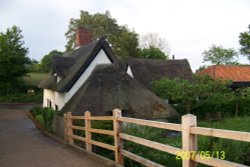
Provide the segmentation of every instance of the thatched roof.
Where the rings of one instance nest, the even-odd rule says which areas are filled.
[[[133,75],[135,79],[147,87],[150,88],[150,86],[151,82],[155,80],[159,80],[165,77],[166,78],[172,79],[177,78],[185,79],[191,81],[192,81],[192,71],[188,62],[187,59],[177,60],[174,59],[170,60],[164,60],[146,59],[142,59],[132,58],[128,60],[128,65],[131,69]]]
[[[70,57],[60,56],[54,56],[52,59],[52,74],[56,73],[57,75],[61,77],[65,77],[69,68],[75,63],[75,59]]]
[[[99,39],[101,40],[96,41],[84,46],[80,47],[79,48],[63,54],[63,57],[57,57],[57,56],[52,59],[52,65],[53,65],[51,73],[45,80],[40,83],[39,87],[41,88],[50,89],[59,92],[66,92],[71,88],[81,75],[85,71],[101,49],[103,49],[107,54],[107,55],[111,62],[116,63],[117,63],[116,59],[109,45],[104,38]],[[62,78],[60,82],[56,84],[56,80],[54,76],[54,72],[55,73]]]
[[[112,110],[115,108],[119,108],[123,110],[123,115],[126,115],[137,118],[152,119],[164,118],[176,116],[178,115],[174,109],[169,105],[165,103],[158,97],[145,87],[139,83],[123,71],[123,72],[115,65],[98,65],[95,69],[85,83],[63,108],[62,111],[65,112],[71,111],[73,115],[83,115],[85,111],[91,111],[92,115],[110,115]]]

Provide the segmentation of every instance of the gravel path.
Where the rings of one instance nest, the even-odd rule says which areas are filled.
[[[43,135],[40,131],[36,129],[32,121],[28,118],[24,110],[6,109],[0,109],[0,167],[104,167],[103,165],[91,159],[82,153],[76,151],[68,146],[65,146],[53,140],[48,137]]]

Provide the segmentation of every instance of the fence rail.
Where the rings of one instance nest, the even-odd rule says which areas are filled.
[[[123,157],[125,156],[146,166],[164,167],[163,166],[154,162],[134,154],[128,151],[123,149],[123,140],[129,141],[155,149],[175,155],[182,151],[189,154],[190,159],[182,158],[182,167],[195,167],[199,163],[200,163],[212,166],[227,167],[247,167],[244,165],[224,160],[218,159],[212,157],[208,159],[202,158],[197,152],[197,135],[202,135],[222,138],[242,141],[246,142],[250,142],[250,133],[244,132],[226,130],[207,128],[197,127],[197,123],[196,116],[189,114],[182,116],[182,124],[177,124],[146,120],[123,117],[121,111],[118,109],[113,110],[113,116],[91,116],[91,112],[86,111],[84,116],[73,116],[70,112],[64,114],[65,130],[65,141],[73,146],[75,138],[77,140],[84,141],[86,146],[86,151],[92,152],[92,145],[94,145],[108,149],[114,151],[115,159],[116,163],[123,165]],[[128,123],[158,128],[170,130],[179,131],[182,133],[182,149],[165,144],[163,144],[152,141],[138,137],[126,134],[122,132],[122,123]],[[113,121],[113,130],[109,130],[97,129],[91,128],[91,120],[108,121]],[[104,134],[114,137],[114,145],[112,145],[92,140],[92,133]],[[84,120],[85,124],[85,127],[77,126],[73,125],[73,119]],[[81,130],[85,132],[85,137],[78,136],[73,133],[73,129],[77,130]],[[190,153],[194,153],[193,157]]]

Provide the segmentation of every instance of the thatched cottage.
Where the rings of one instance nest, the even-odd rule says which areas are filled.
[[[159,80],[165,77],[169,79],[179,78],[184,79],[190,81],[192,81],[192,71],[188,62],[187,59],[181,59],[177,60],[173,59],[167,60],[144,59],[142,59],[136,58],[132,58],[128,60],[126,68],[127,73],[145,86],[150,89],[151,82],[155,80]]]
[[[120,67],[116,57],[113,53],[109,43],[103,38],[99,39],[98,41],[92,42],[88,34],[84,28],[80,30],[76,31],[76,48],[70,52],[66,52],[63,56],[55,56],[53,59],[51,72],[48,76],[39,86],[44,89],[43,100],[43,107],[51,107],[62,112],[72,112],[73,115],[83,115],[84,111],[91,111],[93,115],[110,115],[113,108],[119,108],[123,111],[123,115],[139,118],[150,119],[158,119],[172,117],[178,115],[174,109],[168,104],[151,92],[148,85],[151,79],[147,79],[147,83],[140,79],[140,75],[136,69],[133,61],[139,62],[140,60],[129,60],[126,69]],[[189,78],[193,74],[188,63],[186,60],[171,60],[159,61],[151,60],[153,65],[157,66],[157,61],[161,67],[171,64],[168,68],[163,67],[163,70],[169,69],[172,77],[174,77],[174,73],[178,74],[176,77],[180,77],[178,73],[182,73],[182,68],[185,75],[179,74]],[[148,66],[149,70],[156,69],[150,75],[152,80],[164,77],[168,77],[167,72],[157,71],[156,68],[152,68]],[[148,65],[144,61],[144,65]]]

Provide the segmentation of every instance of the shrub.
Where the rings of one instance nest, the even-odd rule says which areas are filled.
[[[15,103],[41,103],[42,101],[42,92],[40,91],[34,94],[30,94],[23,92],[25,93],[15,93],[11,94],[3,95],[0,96],[0,102]]]
[[[124,149],[137,155],[145,158],[160,164],[167,166],[175,167],[177,166],[181,166],[181,161],[176,161],[176,156],[160,151],[144,146],[131,142],[126,141],[125,143],[124,141]],[[166,138],[164,134],[169,132],[169,131],[151,127],[136,125],[132,125],[128,124],[130,125],[125,126],[123,130],[125,134],[126,133],[135,136],[143,138],[149,140],[165,144],[168,144],[175,147],[181,147],[181,144],[180,137],[176,138]],[[137,163],[131,160],[126,158],[125,161],[125,166],[135,166],[142,167],[143,165]]]
[[[43,108],[41,107],[36,106],[34,107],[29,111],[31,112],[33,116],[40,115],[41,115],[43,111],[42,112]]]
[[[225,151],[225,160],[236,162],[241,164],[250,165],[248,158],[250,155],[250,143],[230,140],[210,137],[202,136],[198,136],[198,150],[203,151]],[[123,129],[123,133],[139,137],[160,143],[166,144],[170,145],[174,147],[181,148],[181,135],[175,135],[171,137],[171,135],[166,135],[169,131],[161,129],[151,127],[129,124],[124,124]],[[160,164],[173,167],[178,167],[182,165],[182,160],[177,160],[175,155],[173,155],[144,146],[128,141],[124,140],[123,144],[124,149],[137,155],[145,158]],[[245,131],[249,132],[250,130],[248,124],[250,117],[237,117],[235,118],[226,118],[221,122],[211,123],[207,121],[198,122],[198,127],[203,127],[203,126],[212,128]],[[113,128],[112,122],[108,121],[92,121],[92,128],[101,129],[112,130]],[[105,135],[92,133],[92,139],[101,142],[113,145],[113,137]],[[114,160],[114,155],[112,151],[102,148],[93,146],[93,151],[98,154],[107,158]],[[142,165],[126,157],[124,158],[125,166],[132,167],[142,167]],[[74,125],[84,126],[84,120],[74,120]],[[74,130],[74,134],[79,135],[85,137],[84,131]],[[84,147],[84,143],[76,141],[78,145]],[[204,167],[207,165],[198,164],[199,167]]]
[[[39,114],[40,115],[36,115],[35,118],[42,127],[44,128],[45,122],[44,124],[44,119],[43,115]]]
[[[250,165],[250,162],[248,157],[250,156],[250,143],[246,142],[237,141],[226,139],[210,137],[200,136],[198,138],[198,147],[200,151],[224,151],[225,153],[225,158],[226,160],[235,162],[247,165]],[[242,131],[250,132],[250,129],[248,125],[250,120],[250,117],[238,117],[234,118],[227,118],[225,119],[221,122],[208,123],[205,121],[199,122],[199,126],[203,126],[212,128],[221,129],[231,130]]]
[[[38,107],[34,107],[31,111],[32,114],[41,125],[42,125],[45,130],[49,132],[52,132],[52,124],[54,116],[54,114],[57,112],[51,108],[45,107],[46,108]],[[41,121],[41,118],[39,117],[42,117],[42,121]],[[39,118],[40,120],[38,121],[38,120]],[[37,116],[38,118],[37,120]],[[40,121],[42,122],[40,122],[39,122]]]

